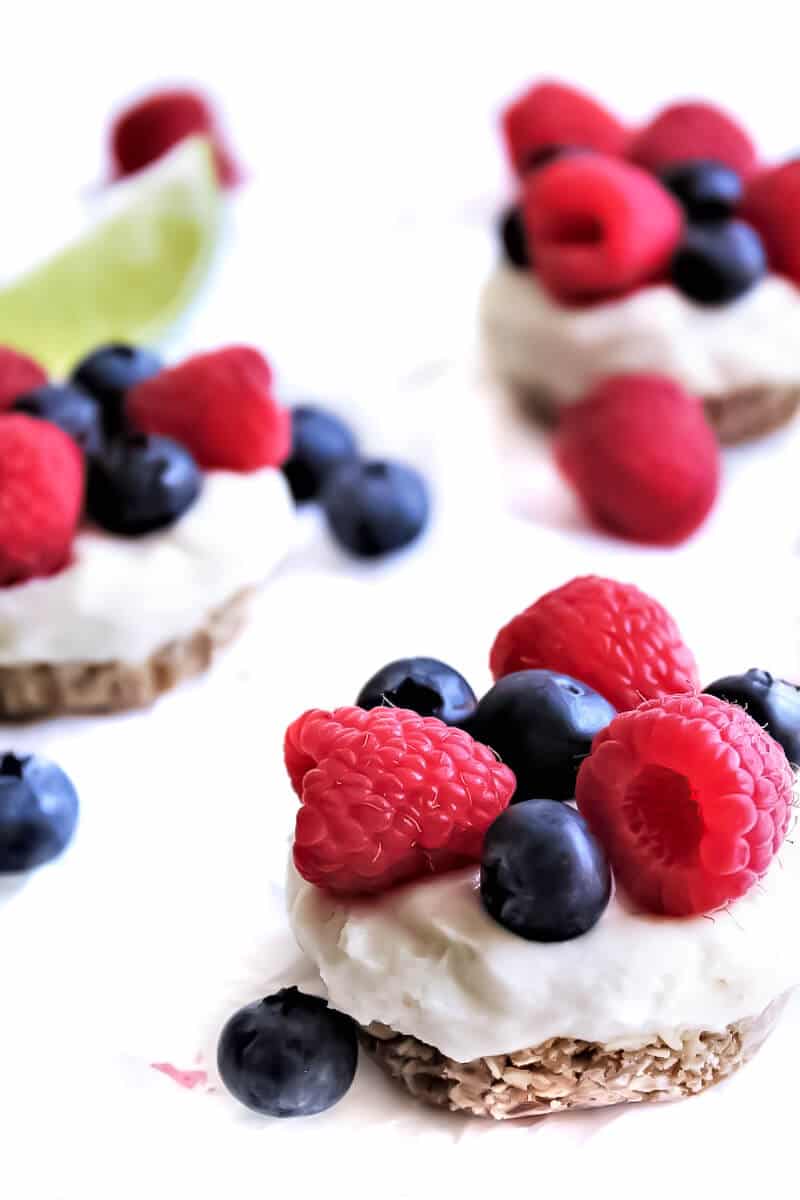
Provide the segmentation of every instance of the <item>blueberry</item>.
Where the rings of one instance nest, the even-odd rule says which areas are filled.
[[[334,414],[310,405],[299,405],[292,410],[292,451],[283,468],[295,501],[302,502],[317,497],[327,477],[336,466],[357,456],[357,442],[350,429]]]
[[[124,408],[125,395],[133,386],[158,373],[162,368],[163,364],[159,356],[149,349],[121,343],[112,343],[97,348],[81,360],[74,369],[71,377],[71,381],[96,398],[101,406],[106,433],[111,437],[122,431],[125,425]]]
[[[370,678],[360,691],[356,703],[361,708],[370,709],[387,704],[395,707],[409,709],[423,716],[435,716],[447,724],[459,725],[473,715],[477,703],[476,696],[465,679],[450,666],[434,658],[419,657],[397,660],[387,665]]]
[[[661,180],[680,202],[689,220],[694,222],[715,221],[725,219],[733,214],[741,201],[743,190],[741,177],[729,167],[721,163],[709,160],[692,160],[671,165],[660,173]]]
[[[0,759],[0,874],[26,871],[45,864],[61,853],[71,840],[77,824],[79,803],[75,788],[66,773],[55,764],[39,756],[19,756],[7,752]]]
[[[480,878],[481,899],[488,913],[506,929],[530,941],[549,942],[565,941],[583,935],[596,924],[608,904],[611,890],[610,870],[601,849],[578,812],[569,806],[549,799],[532,799],[507,809],[490,826],[484,841]]]
[[[185,448],[166,438],[153,435],[133,434],[113,442],[104,453],[90,461],[87,492],[87,509],[90,517],[103,528],[115,534],[137,536],[167,527],[177,521],[195,501],[201,489],[202,476],[193,458]]]
[[[517,671],[504,677],[480,700],[474,715],[466,727],[475,739],[491,747],[516,774],[517,786],[514,803],[541,795],[560,800],[570,799],[574,794],[576,776],[583,759],[589,752],[593,738],[611,722],[617,711],[607,700],[585,684],[569,676],[541,669]]]
[[[800,765],[800,688],[787,681],[775,678],[765,670],[751,669],[744,674],[725,677],[715,681],[705,689],[706,693],[740,706],[782,746],[790,763],[796,766]]]
[[[506,258],[511,265],[520,268],[530,268],[530,260],[527,243],[527,239],[520,207],[512,206],[503,215],[500,222],[500,235]]]
[[[17,398],[13,406],[14,410],[45,420],[57,426],[74,439],[83,451],[90,456],[98,452],[102,444],[101,415],[96,401],[87,393],[72,385],[46,384]]]
[[[430,505],[427,487],[419,473],[411,467],[392,461],[370,460],[342,464],[328,476],[321,497],[323,506],[332,534],[344,548],[359,557],[374,558],[406,546],[419,536],[427,523]]]
[[[701,304],[715,305],[732,301],[743,294],[765,275],[767,268],[767,261],[762,242],[754,229],[740,220],[729,220],[687,227],[682,242],[672,260],[671,275],[674,285],[691,299]]]
[[[329,1008],[324,1000],[301,993],[295,988],[285,988],[273,995],[242,1008],[229,1019],[222,1031],[218,1044],[217,1065],[224,1084],[237,1100],[257,1113],[277,1117],[311,1116],[328,1109],[343,1097],[353,1081],[357,1062],[358,1044],[356,1026],[351,1019]]]

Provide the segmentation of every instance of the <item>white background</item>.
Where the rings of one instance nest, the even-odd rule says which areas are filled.
[[[351,702],[365,678],[392,657],[423,652],[454,662],[480,691],[488,686],[487,649],[500,623],[548,588],[588,569],[633,580],[670,605],[697,653],[704,679],[757,664],[797,677],[797,431],[727,455],[723,499],[704,532],[679,552],[641,551],[591,534],[548,461],[546,444],[506,422],[479,368],[474,317],[479,288],[496,255],[490,224],[507,186],[493,125],[501,101],[538,72],[581,81],[633,120],[674,94],[705,94],[738,110],[770,154],[799,145],[795,30],[778,3],[741,11],[732,4],[534,4],[249,4],[29,5],[6,16],[2,75],[4,171],[0,274],[57,242],[104,176],[103,141],[110,112],[131,94],[162,78],[204,81],[219,99],[251,181],[234,201],[227,253],[210,288],[171,351],[251,339],[271,356],[288,391],[311,391],[344,410],[374,449],[407,455],[427,470],[436,488],[437,520],[420,549],[378,569],[353,569],[335,552],[311,514],[302,520],[293,556],[265,592],[250,632],[207,680],[165,700],[152,714],[3,731],[3,744],[51,753],[72,773],[84,801],[81,828],[70,854],[20,888],[5,888],[0,906],[0,1193],[15,1198],[326,1195],[414,1196],[542,1193],[641,1196],[697,1190],[710,1181],[732,1194],[791,1169],[797,1020],[790,1020],[743,1076],[689,1105],[575,1116],[510,1130],[423,1113],[364,1066],[344,1104],[308,1123],[258,1121],[218,1093],[186,1092],[148,1066],[162,1058],[190,1068],[235,1005],[257,996],[294,966],[278,894],[294,807],[279,765],[282,730],[303,708]]]

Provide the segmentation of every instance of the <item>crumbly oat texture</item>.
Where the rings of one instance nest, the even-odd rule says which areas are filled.
[[[120,661],[92,662],[34,663],[0,667],[0,717],[7,720],[25,720],[61,714],[104,713],[147,707],[162,694],[208,668],[217,650],[231,642],[241,630],[246,620],[251,589],[244,589],[210,614],[202,626],[186,636],[164,644],[143,663],[128,663]]]

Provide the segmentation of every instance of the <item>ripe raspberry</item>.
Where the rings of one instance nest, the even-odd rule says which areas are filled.
[[[490,664],[495,680],[523,669],[540,668],[561,672],[588,684],[622,712],[636,707],[641,701],[699,688],[699,675],[693,655],[682,640],[675,622],[660,604],[631,585],[593,576],[579,577],[546,594],[499,631],[491,651]]]
[[[756,228],[762,239],[772,268],[786,275],[796,283],[800,283],[800,158],[756,175],[750,182],[746,190],[741,215]]]
[[[653,544],[672,545],[681,542],[698,528],[710,511],[718,492],[720,469],[718,442],[706,419],[702,403],[670,379],[658,375],[632,374],[608,378],[595,387],[581,402],[564,409],[555,445],[556,459],[566,478],[576,489],[590,516],[600,527],[624,537]]]
[[[404,709],[344,707],[331,712],[310,709],[286,730],[285,759],[291,782],[301,801],[295,829],[294,862],[300,874],[311,883],[341,894],[375,893],[404,880],[479,862],[484,835],[490,824],[508,804],[516,786],[514,774],[498,762],[493,752],[461,730]]]
[[[523,212],[528,241],[539,277],[556,298],[569,301],[585,301],[621,293],[650,281],[665,271],[681,236],[683,216],[677,200],[653,177],[633,165],[597,154],[562,155],[524,181]]]
[[[202,467],[247,472],[267,466],[278,466],[288,457],[291,441],[290,412],[276,400],[271,389],[272,374],[268,363],[257,350],[242,346],[232,346],[191,357],[178,366],[162,371],[134,387],[126,401],[127,412],[132,424],[140,431],[165,435],[184,445]]]
[[[84,486],[84,468],[83,457],[75,442],[55,425],[21,414],[0,415],[0,586],[6,586],[40,576],[50,575],[66,565],[81,512]]]
[[[505,109],[501,119],[509,157],[516,170],[522,174],[531,158],[544,149],[552,147],[570,147],[588,149],[611,155],[623,155],[629,136],[624,126],[608,111],[593,99],[573,87],[555,82],[542,82],[532,86]]]
[[[755,169],[757,158],[756,149],[748,134],[723,110],[706,102],[694,101],[675,103],[663,109],[633,138],[629,153],[630,159],[649,170],[657,172],[673,164],[695,160],[710,160],[725,164],[744,177]]]
[[[0,411],[8,410],[17,398],[46,384],[48,380],[46,372],[31,358],[9,347],[0,346]]]
[[[205,135],[210,137],[221,184],[229,188],[240,181],[241,174],[221,135],[212,108],[203,96],[190,89],[171,89],[156,92],[131,105],[117,116],[111,130],[111,153],[116,175],[120,177],[131,174],[149,165],[182,140],[193,135]]]
[[[654,700],[616,718],[596,739],[579,772],[576,788],[577,805],[609,857],[618,882],[645,910],[676,917],[712,911],[744,895],[764,873],[783,842],[791,815],[793,775],[783,750],[742,708],[707,695],[683,695]]]

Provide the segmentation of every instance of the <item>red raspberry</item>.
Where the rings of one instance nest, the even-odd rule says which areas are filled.
[[[475,741],[464,731],[407,710],[384,707],[367,711],[352,706],[331,711],[309,710],[286,730],[285,759],[291,782],[301,801],[295,829],[294,862],[300,874],[313,884],[341,894],[377,893],[401,881],[478,862],[486,829],[508,804],[517,784],[513,773],[499,762],[491,750]]]
[[[52,574],[67,564],[82,508],[84,485],[84,462],[80,451],[71,438],[54,425],[19,413],[0,415],[0,585],[7,586],[33,578]]]
[[[605,850],[619,883],[645,910],[674,917],[709,912],[743,896],[765,872],[787,833],[792,803],[793,774],[782,748],[741,708],[708,695],[682,695],[653,700],[617,718],[595,738],[591,754],[581,765],[576,787],[577,805]]]
[[[749,136],[730,115],[721,109],[708,103],[687,101],[674,104],[663,109],[633,138],[629,152],[631,160],[656,173],[670,165],[695,159],[708,159],[723,163],[745,177],[755,169],[757,158],[756,149]]]
[[[203,96],[190,89],[171,89],[154,93],[133,104],[120,113],[115,120],[111,132],[111,153],[116,175],[120,177],[133,173],[149,165],[185,138],[194,135],[210,136],[220,182],[228,187],[240,182],[241,174],[220,133],[213,110]]]
[[[679,203],[656,179],[633,165],[597,154],[577,154],[560,157],[526,179],[523,200],[524,221],[532,256],[541,281],[559,300],[584,301],[622,293],[652,280],[665,270],[680,239],[683,219]]]
[[[764,243],[771,267],[776,271],[785,274],[796,283],[800,283],[800,158],[758,174],[750,182],[746,190],[741,215],[757,229]]]
[[[682,640],[675,622],[660,604],[631,585],[593,576],[576,578],[545,595],[501,629],[491,650],[490,664],[495,680],[522,669],[542,668],[567,674],[593,687],[620,711],[633,709],[643,700],[698,689],[699,677],[694,657]]]
[[[191,357],[177,366],[162,371],[137,385],[127,397],[127,411],[132,424],[141,431],[169,436],[188,448],[202,467],[246,472],[269,466],[278,466],[288,457],[291,439],[290,412],[275,399],[271,387],[272,373],[268,363],[257,350],[243,346],[232,346]]]
[[[555,447],[557,461],[568,481],[576,488],[587,510],[599,526],[615,534],[647,543],[669,545],[680,543],[698,528],[710,511],[718,492],[720,469],[718,442],[706,419],[702,403],[665,376],[632,374],[608,378],[595,387],[580,403],[564,408]]]
[[[8,410],[18,397],[47,383],[48,377],[43,368],[31,358],[9,347],[0,346],[0,411]]]
[[[529,160],[541,150],[556,146],[587,149],[611,155],[623,155],[629,136],[624,126],[607,110],[594,100],[575,88],[556,82],[542,82],[532,86],[505,109],[501,119],[509,157],[516,170],[522,175]]]

